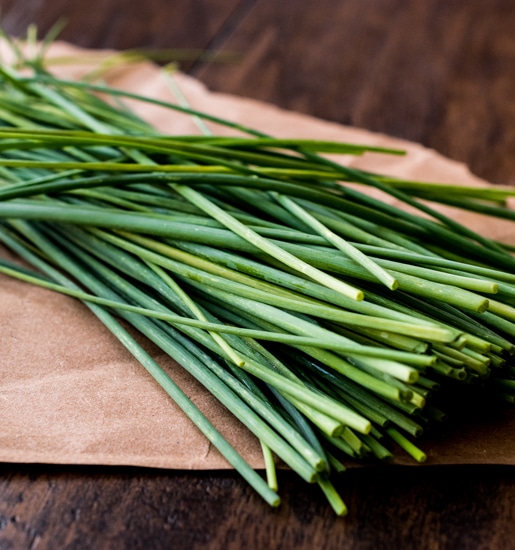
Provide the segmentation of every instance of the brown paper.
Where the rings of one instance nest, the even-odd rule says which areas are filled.
[[[144,370],[88,310],[75,300],[0,276],[0,417],[3,421],[0,437],[0,462],[132,465],[184,469],[213,469],[230,467]],[[316,138],[401,148],[409,153],[404,157],[373,154],[341,159],[351,165],[401,177],[472,185],[482,183],[462,165],[415,144],[354,128],[344,127],[247,99],[209,92],[200,82],[179,73],[174,78],[192,107],[250,126],[278,137]],[[449,426],[447,435],[428,439],[423,445],[431,464],[476,463],[515,464],[515,413],[508,411],[490,419]],[[174,362],[144,341],[144,343],[164,368],[253,466],[260,467],[262,463],[259,445],[243,426]],[[159,69],[149,63],[139,63],[114,70],[105,78],[110,85],[168,101],[175,100]],[[171,134],[190,134],[198,131],[191,117],[146,104],[130,101],[131,106],[162,131]],[[515,244],[514,226],[508,222],[488,220],[482,216],[445,209],[457,219],[486,235]],[[73,65],[57,66],[53,72],[65,77],[78,77],[90,68],[77,61]],[[50,56],[74,55],[78,60],[84,51],[65,44],[55,44]],[[212,127],[219,134],[232,133],[225,128]],[[410,463],[399,453],[399,463]],[[9,252],[2,248],[0,254],[9,257]]]

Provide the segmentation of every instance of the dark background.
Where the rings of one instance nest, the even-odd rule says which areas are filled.
[[[457,160],[467,163],[475,174],[495,183],[515,184],[515,6],[511,0],[316,0],[145,0],[0,0],[2,26],[8,32],[20,36],[30,23],[36,23],[42,35],[61,17],[69,21],[60,38],[90,48],[192,48],[239,53],[238,61],[225,65],[194,58],[181,66],[214,90],[252,97],[334,121],[417,141]],[[271,510],[232,472],[170,472],[128,468],[32,466],[0,464],[0,550],[24,548],[201,548],[398,549],[515,548],[515,468],[487,466],[462,467],[370,468],[346,472],[338,485],[351,511],[347,519],[336,519],[315,486],[308,486],[289,473],[280,473],[280,490],[284,502],[280,510]]]

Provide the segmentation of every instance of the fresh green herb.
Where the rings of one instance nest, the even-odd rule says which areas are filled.
[[[457,399],[472,386],[500,401],[515,402],[515,369],[510,365],[515,325],[515,260],[510,247],[481,236],[436,211],[418,199],[451,203],[460,207],[508,218],[504,201],[513,194],[512,189],[446,186],[406,181],[349,168],[326,158],[322,154],[403,154],[394,150],[323,141],[273,138],[251,129],[189,108],[182,97],[179,106],[90,82],[61,81],[46,71],[41,51],[28,60],[11,40],[18,64],[33,68],[29,77],[10,66],[0,66],[0,241],[35,268],[31,270],[0,259],[0,273],[77,298],[83,302],[127,348],[218,449],[269,504],[278,505],[276,457],[310,483],[318,483],[337,515],[347,511],[331,480],[345,468],[341,462],[366,458],[388,461],[401,449],[420,463],[427,457],[412,441],[446,418],[446,399]],[[186,369],[238,418],[261,443],[268,483],[252,470],[148,354],[125,331],[115,317],[128,322]],[[205,135],[172,136],[160,134],[126,107],[124,98],[148,102],[233,129],[235,137],[218,137],[199,124]],[[424,213],[423,217],[383,203],[347,183],[377,187]]]

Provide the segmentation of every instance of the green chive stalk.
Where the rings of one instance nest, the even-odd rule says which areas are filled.
[[[29,66],[33,74],[21,76],[14,67],[0,66],[0,242],[32,266],[33,270],[0,258],[0,273],[80,300],[116,335],[222,454],[271,506],[279,503],[277,461],[282,461],[307,482],[317,483],[338,515],[348,512],[332,482],[347,462],[372,458],[389,462],[401,450],[422,463],[427,455],[412,441],[447,417],[446,406],[474,386],[491,401],[515,402],[515,371],[510,361],[515,349],[515,262],[511,247],[486,238],[444,216],[419,198],[507,218],[506,201],[514,192],[507,188],[460,187],[408,181],[349,168],[323,155],[399,154],[403,151],[319,140],[277,139],[239,124],[191,109],[181,95],[179,104],[156,100],[88,81],[71,82],[57,79],[44,68],[43,48],[34,60],[26,59],[13,41],[18,63]],[[248,428],[263,450],[267,482],[253,471],[153,360],[127,334],[115,318],[124,319],[183,367]],[[122,103],[127,97],[230,128],[237,136],[167,135],[156,131]],[[378,188],[416,209],[409,213],[375,199],[348,183]]]

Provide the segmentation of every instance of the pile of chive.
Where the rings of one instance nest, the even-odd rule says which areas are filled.
[[[21,63],[32,68],[30,77],[9,66],[0,66],[0,241],[33,268],[0,259],[0,273],[81,299],[147,370],[228,461],[272,507],[279,504],[275,461],[280,460],[307,482],[318,483],[337,514],[346,514],[346,507],[330,480],[345,468],[341,461],[371,457],[387,461],[401,449],[421,463],[426,456],[412,441],[446,416],[442,390],[449,387],[456,394],[472,385],[501,401],[515,402],[515,369],[510,365],[515,319],[515,260],[508,246],[482,237],[416,199],[449,200],[448,188],[402,181],[346,167],[321,154],[401,153],[397,151],[331,142],[271,138],[258,132],[197,111],[93,83],[58,80],[45,70],[41,56],[27,61],[12,43]],[[266,481],[251,468],[165,372],[119,323],[122,318],[187,370],[260,440],[266,466]],[[126,97],[156,104],[239,130],[242,137],[162,135],[126,107]],[[511,191],[461,188],[457,205],[506,217],[502,202]],[[410,214],[366,194],[347,182],[377,188],[410,206]]]

